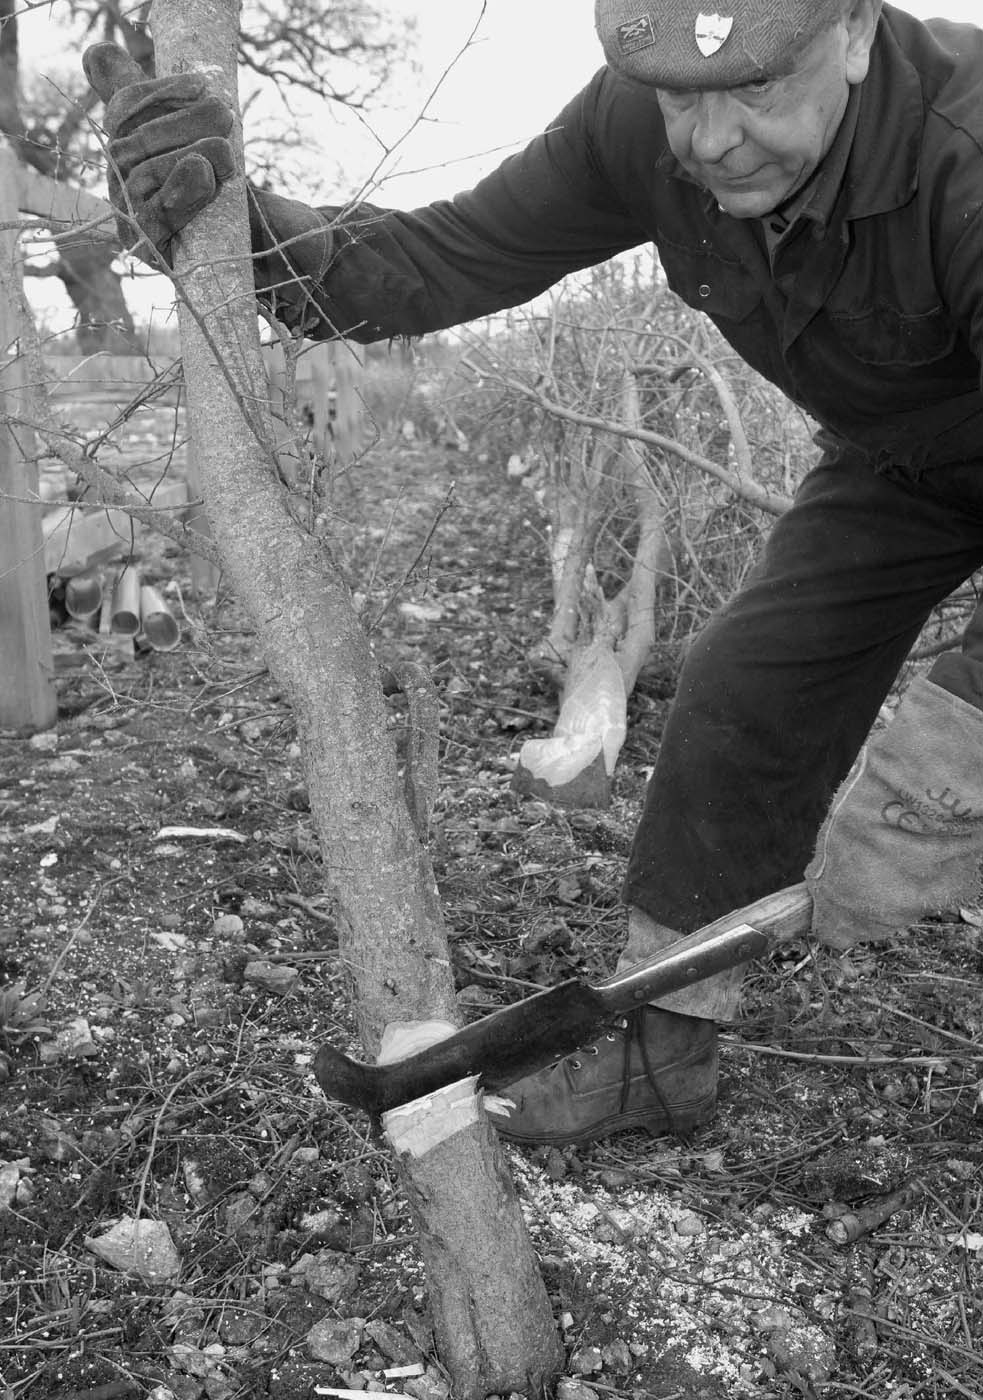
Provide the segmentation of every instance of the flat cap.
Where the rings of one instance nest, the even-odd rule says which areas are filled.
[[[735,86],[779,70],[795,53],[844,14],[844,0],[716,0],[724,12],[718,13],[708,0],[652,0],[595,0],[595,24],[609,67],[626,78],[648,85],[681,88],[719,88]]]

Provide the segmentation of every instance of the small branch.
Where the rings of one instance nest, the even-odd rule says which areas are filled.
[[[95,460],[67,447],[61,434],[35,423],[31,425],[49,452],[86,482],[96,493],[98,499],[91,503],[93,507],[119,509],[135,520],[177,543],[183,548],[216,565],[221,563],[215,544],[211,539],[195,531],[188,523],[168,517],[167,510],[180,508],[156,508],[144,502],[123,487],[117,478]]]
[[[69,952],[88,924],[108,889],[122,881],[126,877],[118,876],[105,882],[96,892],[80,922],[76,925],[64,946],[55,959],[41,987],[42,996],[46,998]]]
[[[909,1207],[923,1195],[923,1188],[920,1182],[915,1181],[879,1199],[867,1207],[856,1212],[849,1212],[831,1221],[826,1230],[827,1237],[834,1243],[840,1245],[851,1244],[878,1228],[898,1212]]]
[[[382,153],[374,168],[363,182],[360,191],[348,204],[347,210],[354,209],[380,182],[380,174],[384,165],[406,142],[415,130],[428,119],[428,113],[452,71],[460,62],[464,55],[476,42],[476,36],[484,20],[487,8],[487,0],[482,0],[479,12],[466,39],[438,77],[411,123],[391,146],[386,146],[368,123],[364,121],[356,109],[352,109],[357,118],[363,122],[370,134],[382,148]]]
[[[978,1052],[983,1052],[983,1040],[973,1040],[931,1024],[894,1006],[890,1006],[869,995],[862,995],[860,999],[866,1004],[897,1017],[926,1030],[932,1035],[965,1047]]]
[[[773,492],[753,481],[742,480],[738,475],[708,458],[692,451],[673,439],[647,429],[629,427],[616,422],[576,411],[554,401],[532,387],[497,370],[483,369],[466,355],[460,363],[477,377],[493,377],[506,388],[530,401],[551,416],[600,433],[606,433],[648,444],[674,456],[721,482],[737,495],[757,507],[776,516],[784,514],[791,504],[791,499],[783,494]]]
[[[135,1221],[139,1221],[144,1211],[147,1187],[160,1133],[166,1117],[167,1110],[176,1093],[194,1079],[197,1071],[192,1071],[172,1086],[165,1096],[160,1108],[154,1116],[149,1146],[145,1163],[140,1173],[138,1194],[134,1212]]]
[[[897,1066],[916,1068],[938,1069],[944,1062],[944,1056],[893,1056],[881,1055],[857,1056],[825,1054],[785,1050],[774,1046],[752,1043],[729,1037],[722,1037],[722,1042],[731,1050],[742,1050],[764,1055],[817,1064],[825,1064],[864,1069]]]
[[[630,443],[627,450],[626,477],[628,488],[634,500],[639,531],[630,577],[624,589],[625,622],[616,655],[624,679],[626,695],[632,694],[639,673],[655,644],[656,596],[660,584],[668,575],[673,563],[672,550],[665,527],[665,508],[643,455],[636,445]],[[637,428],[641,420],[640,397],[636,378],[626,371],[622,394],[624,416],[630,426]]]
[[[907,661],[919,661],[929,659],[960,647],[963,641],[963,634],[959,633],[919,648],[909,653]]]
[[[439,702],[432,679],[424,667],[418,663],[402,660],[383,674],[383,690],[386,695],[401,693],[405,696],[408,708],[408,733],[405,757],[404,792],[407,807],[420,841],[425,843],[428,838],[432,813],[438,788]]]
[[[18,304],[21,329],[20,348],[26,363],[24,397],[28,407],[28,420],[22,420],[0,412],[0,420],[14,426],[19,425],[33,430],[49,452],[58,458],[98,493],[101,504],[119,508],[137,520],[214,563],[219,562],[213,546],[182,522],[170,520],[159,510],[142,502],[123,487],[115,476],[93,459],[69,447],[51,411],[47,391],[43,356],[39,335],[23,289],[20,285],[3,287],[0,291]]]
[[[737,463],[738,476],[743,481],[755,486],[750,448],[739,409],[730,387],[724,377],[708,359],[691,349],[690,354],[693,362],[709,380],[716,394],[726,419]]]
[[[121,1400],[121,1397],[134,1395],[139,1389],[136,1381],[132,1379],[122,1379],[83,1390],[72,1392],[66,1400]]]
[[[391,591],[380,611],[370,625],[365,626],[366,634],[370,636],[378,627],[415,572],[426,552],[443,517],[454,503],[456,484],[452,481],[432,521],[426,536],[415,557],[396,586]]]

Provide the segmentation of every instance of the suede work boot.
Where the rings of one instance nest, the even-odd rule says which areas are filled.
[[[495,1110],[495,1101],[487,1105],[490,1119],[504,1138],[518,1143],[560,1145],[590,1141],[624,1129],[642,1128],[655,1135],[670,1133],[685,1134],[710,1121],[716,1105],[718,1064],[716,1025],[709,1020],[646,1006],[634,1011],[602,1030],[595,1042],[514,1083],[496,1097],[511,1104],[507,1116]]]

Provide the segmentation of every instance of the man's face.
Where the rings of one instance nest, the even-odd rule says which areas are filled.
[[[657,89],[672,153],[695,179],[712,192],[722,209],[735,218],[762,217],[785,202],[804,186],[832,145],[847,104],[850,85],[864,78],[873,30],[867,36],[850,15],[822,33],[791,59],[780,72],[763,73],[760,81],[729,89],[695,90]]]

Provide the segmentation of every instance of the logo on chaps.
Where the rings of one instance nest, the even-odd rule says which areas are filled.
[[[899,789],[895,799],[883,805],[881,815],[886,824],[907,832],[923,835],[952,835],[972,832],[979,825],[980,815],[947,786],[939,788],[926,788],[924,798],[904,789]]]
[[[622,55],[629,55],[655,44],[655,27],[651,14],[645,13],[618,26],[616,32],[619,47]]]
[[[724,16],[716,13],[708,14],[700,12],[697,16],[695,24],[695,37],[697,46],[701,54],[708,59],[718,52],[730,36],[734,23],[734,16]]]

